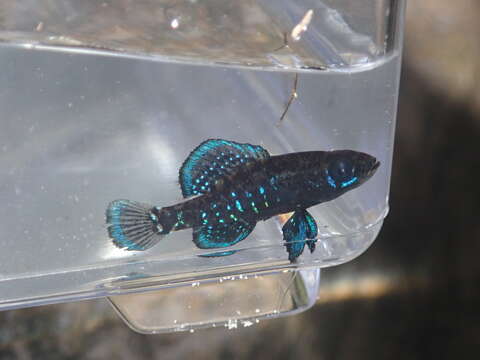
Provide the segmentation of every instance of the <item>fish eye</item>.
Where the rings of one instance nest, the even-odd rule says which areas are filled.
[[[338,182],[342,182],[348,180],[353,177],[354,168],[352,162],[347,159],[339,159],[334,161],[329,165],[328,170],[329,174],[334,180]]]

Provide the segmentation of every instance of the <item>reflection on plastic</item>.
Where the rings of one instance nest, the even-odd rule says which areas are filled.
[[[225,276],[192,283],[188,282],[171,286],[166,286],[160,290],[141,293],[113,296],[109,298],[114,307],[127,324],[135,331],[143,333],[155,333],[177,331],[193,331],[197,328],[214,327],[224,326],[229,329],[251,326],[263,319],[287,315],[303,311],[311,307],[316,301],[320,279],[320,268],[299,270],[285,270],[274,272]]]

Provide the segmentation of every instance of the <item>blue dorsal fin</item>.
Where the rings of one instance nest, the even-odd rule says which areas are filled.
[[[210,139],[205,141],[192,151],[185,161],[180,169],[179,176],[179,180],[184,198],[200,194],[204,194],[210,191],[212,185],[218,180],[232,173],[238,166],[242,166],[250,162],[268,158],[271,155],[262,147],[257,145],[243,144],[231,141],[220,139]]]
[[[306,244],[307,244],[311,252],[313,252],[315,248],[315,242],[314,238],[317,236],[318,230],[315,220],[305,209],[295,210],[293,215],[289,219],[282,227],[283,235],[285,242],[286,249],[289,254],[289,260],[292,262],[301,255]],[[308,239],[314,239],[312,240],[306,240]]]
[[[193,240],[196,246],[201,249],[220,248],[231,246],[246,238],[253,230],[256,224],[247,222],[240,219],[239,222],[227,224],[218,224],[214,226],[209,226],[205,225],[200,227],[193,228]]]

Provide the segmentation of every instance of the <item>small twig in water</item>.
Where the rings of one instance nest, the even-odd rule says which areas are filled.
[[[314,13],[312,9],[309,9],[305,14],[299,23],[291,30],[290,34],[290,38],[294,41],[299,41],[303,33],[307,31],[309,25],[312,20]],[[295,73],[294,83],[289,99],[285,108],[277,124],[278,127],[284,119],[290,107],[293,102],[298,96],[297,92],[298,80],[298,73]],[[278,51],[285,48],[289,47],[289,35],[285,31],[284,36],[284,44],[280,47],[273,51]]]
[[[298,73],[295,73],[294,83],[292,88],[290,96],[286,106],[281,116],[279,122],[278,120],[277,127],[283,121],[290,107],[293,102],[298,96],[297,92],[298,78]]]

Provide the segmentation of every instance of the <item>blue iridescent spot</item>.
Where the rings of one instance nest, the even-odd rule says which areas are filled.
[[[263,194],[265,193],[265,189],[262,187],[260,187],[259,190],[260,194],[264,195]]]
[[[231,192],[231,195],[232,197],[236,197],[236,193],[235,192]]]
[[[333,179],[330,175],[327,175],[327,180],[329,184],[331,187],[336,188],[336,185]]]
[[[348,181],[342,182],[341,184],[341,188],[343,188],[352,184],[356,182],[359,179],[356,177],[354,177]]]
[[[206,212],[202,212],[201,216],[203,217],[201,218],[206,218],[207,214]]]
[[[227,207],[227,210],[231,210],[232,209],[230,205],[227,205],[226,209]]]
[[[246,196],[249,198],[253,197],[252,196],[252,194],[250,192],[246,192]]]
[[[216,215],[218,218],[220,216],[220,212],[216,212],[215,216]]]
[[[235,204],[236,204],[237,209],[241,212],[243,212],[243,209],[241,204],[239,200],[236,200]]]

